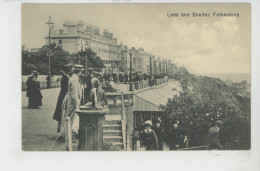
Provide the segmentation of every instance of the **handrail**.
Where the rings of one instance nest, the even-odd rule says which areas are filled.
[[[127,149],[126,144],[126,137],[127,139],[126,134],[126,121],[125,123],[126,119],[126,114],[124,101],[123,92],[122,90],[121,95],[121,126],[122,130],[123,142],[123,146],[125,151]]]
[[[139,81],[127,82],[127,87],[129,91],[129,86],[130,88],[129,84],[132,84],[135,90],[140,90],[148,87],[152,87],[149,84],[149,80],[143,80]],[[153,82],[154,85],[159,86],[164,84],[168,82],[168,78],[157,78],[159,79],[154,79]]]
[[[196,147],[192,147],[179,149],[176,151],[189,150],[201,148],[206,148],[208,146],[198,146]]]

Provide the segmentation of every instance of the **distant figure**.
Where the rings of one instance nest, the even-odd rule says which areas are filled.
[[[84,93],[85,98],[84,96],[85,102],[84,103],[90,102],[90,97],[89,99],[90,95],[90,92],[92,88],[91,78],[92,80],[92,78],[90,74],[88,73],[87,77],[86,78],[86,87]]]
[[[105,82],[108,82],[109,80],[109,75],[106,69],[104,75],[105,76],[103,76],[105,80]]]
[[[142,137],[143,139],[143,144],[146,150],[147,151],[156,150],[158,147],[158,140],[156,135],[154,131],[154,130],[151,129],[152,124],[153,123],[149,120],[145,122],[145,131],[144,129]]]
[[[41,93],[41,90],[39,82],[37,81],[38,75],[39,73],[37,71],[33,71],[32,74],[32,76],[28,77],[26,84],[27,86],[27,92],[26,96],[29,98],[28,101],[28,108],[37,108],[38,106],[42,106],[42,97],[43,97]]]
[[[169,144],[170,150],[175,150],[185,147],[184,139],[185,137],[182,131],[179,127],[178,123],[174,123],[173,126],[173,128],[169,136]]]
[[[96,74],[94,74],[94,71],[91,75],[91,80],[92,88],[94,88],[94,83],[96,80],[100,80],[98,79]]]
[[[215,122],[215,126],[210,128],[208,134],[207,146],[207,150],[219,150],[223,148],[223,147],[221,144],[220,146],[219,133],[220,128],[223,124],[223,122],[219,120],[218,120]]]
[[[58,123],[57,133],[58,131],[59,133],[61,129],[62,113],[62,103],[64,99],[64,98],[68,91],[69,75],[62,70],[60,70],[60,71],[62,75],[60,82],[61,86],[60,92],[58,98],[56,107],[53,117],[53,119],[57,121]]]
[[[161,127],[161,123],[159,122],[157,122],[154,128],[154,131],[158,139],[158,150],[163,150],[163,143],[164,133],[162,128]]]

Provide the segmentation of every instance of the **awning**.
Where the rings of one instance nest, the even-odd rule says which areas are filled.
[[[162,104],[163,105],[167,104],[168,98],[172,98],[176,95],[180,95],[179,94],[181,90],[181,85],[178,83],[180,82],[169,82],[168,84],[158,88],[152,88],[148,90],[135,94],[135,106],[134,110],[139,111],[159,111],[162,110],[158,107]]]
[[[101,56],[100,55],[101,60],[106,61],[111,61],[111,59],[107,57]]]

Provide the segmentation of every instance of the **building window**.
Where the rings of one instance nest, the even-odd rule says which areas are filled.
[[[59,44],[62,44],[62,40],[59,40]]]

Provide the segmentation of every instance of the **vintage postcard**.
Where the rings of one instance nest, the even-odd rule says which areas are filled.
[[[91,4],[35,4],[27,3],[22,5],[22,45],[21,49],[22,67],[22,151],[176,151],[247,150],[251,150],[251,5],[247,3],[151,3],[137,4],[133,3]]]

